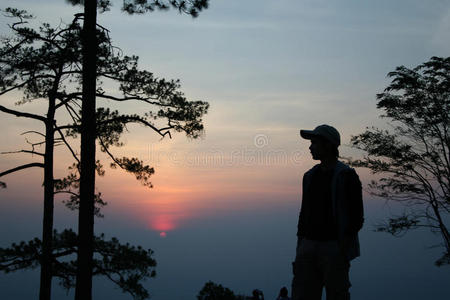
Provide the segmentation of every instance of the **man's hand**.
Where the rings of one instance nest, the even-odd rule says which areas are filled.
[[[341,251],[345,258],[346,257],[347,257],[348,250],[350,246],[350,243],[352,239],[352,237],[347,235],[344,235],[343,240],[342,238],[339,242],[339,246]]]

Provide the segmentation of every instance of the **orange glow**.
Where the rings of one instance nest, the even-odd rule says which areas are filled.
[[[155,188],[150,189],[139,184],[134,177],[127,173],[113,170],[108,171],[108,177],[98,177],[98,189],[110,204],[108,208],[112,209],[134,226],[144,227],[156,233],[163,238],[171,232],[190,224],[192,220],[239,211],[258,210],[271,210],[280,206],[295,204],[299,207],[301,196],[301,179],[304,172],[316,163],[307,156],[301,165],[260,165],[212,166],[208,168],[173,164],[160,160],[160,164],[151,180]],[[363,170],[358,170],[364,183],[367,176]]]
[[[157,231],[161,231],[163,234],[164,232],[172,230],[176,228],[176,221],[174,217],[170,215],[166,214],[162,214],[160,215],[154,215],[150,221],[150,228]]]

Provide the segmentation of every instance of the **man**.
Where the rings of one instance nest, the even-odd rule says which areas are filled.
[[[292,300],[321,300],[323,287],[325,287],[327,300],[346,300],[350,299],[349,289],[350,285],[349,274],[350,261],[360,255],[359,248],[358,232],[361,228],[363,223],[363,211],[361,182],[355,170],[338,160],[339,154],[340,134],[334,127],[327,125],[321,125],[312,130],[300,130],[300,136],[311,141],[310,151],[314,160],[320,160],[320,164],[318,164],[304,174],[302,202],[298,225],[298,239],[296,257],[293,267],[294,276],[292,284]]]

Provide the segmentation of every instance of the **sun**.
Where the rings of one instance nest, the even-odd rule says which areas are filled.
[[[164,232],[160,232],[160,234],[159,234],[161,238],[166,238],[167,235],[166,232],[162,231]]]

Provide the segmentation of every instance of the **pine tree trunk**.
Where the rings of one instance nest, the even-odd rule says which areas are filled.
[[[82,112],[81,137],[80,186],[80,199],[78,232],[79,236],[78,247],[78,263],[75,294],[75,299],[80,300],[92,300],[92,272],[94,221],[95,167],[95,141],[96,137],[95,112],[96,72],[97,38],[96,40],[96,21],[97,13],[96,8],[97,0],[85,1],[83,30],[82,34],[83,56],[83,89]]]
[[[49,100],[49,105],[46,125],[44,167],[44,204],[43,225],[41,262],[40,287],[39,300],[50,300],[51,296],[52,266],[52,252],[53,230],[54,197],[53,159],[54,145],[54,138],[53,123],[55,111],[55,98]]]

